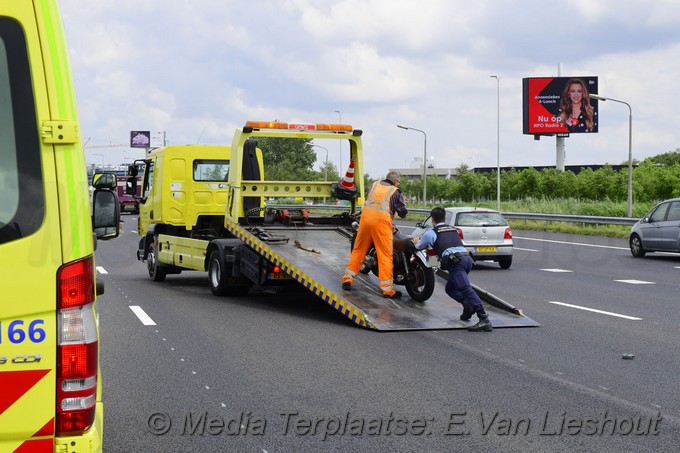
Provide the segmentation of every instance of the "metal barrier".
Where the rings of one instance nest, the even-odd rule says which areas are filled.
[[[529,220],[546,221],[565,222],[608,225],[618,225],[631,226],[639,220],[638,218],[597,216],[587,216],[560,214],[528,213],[523,213],[503,212],[502,214],[506,219]],[[286,209],[307,208],[330,210],[347,211],[349,206],[335,205],[268,205],[268,207]],[[408,208],[409,213],[429,215],[430,210],[426,209],[416,209]]]

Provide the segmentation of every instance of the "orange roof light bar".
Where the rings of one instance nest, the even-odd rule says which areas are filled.
[[[317,130],[324,131],[341,131],[352,132],[354,128],[350,125],[346,124],[317,124],[316,126]]]
[[[251,127],[254,129],[288,129],[288,123],[275,121],[273,122],[249,121],[246,122],[246,127]]]
[[[245,126],[255,129],[282,129],[306,131],[306,130],[313,131],[311,130],[338,132],[353,132],[353,126],[346,124],[326,124],[320,123],[316,124],[308,123],[289,123],[276,121],[272,122],[252,121],[247,121]]]

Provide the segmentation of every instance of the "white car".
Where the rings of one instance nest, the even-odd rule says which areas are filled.
[[[513,247],[512,231],[506,220],[499,211],[484,208],[468,207],[451,207],[445,209],[446,213],[445,222],[457,228],[464,245],[471,254],[474,261],[497,261],[502,269],[509,269],[512,263]],[[432,228],[431,218],[429,217],[424,221],[417,224],[413,236],[421,236],[427,229]],[[430,259],[438,260],[437,256],[431,256]],[[438,267],[438,263],[433,266]]]

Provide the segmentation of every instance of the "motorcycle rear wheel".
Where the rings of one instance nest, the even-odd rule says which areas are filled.
[[[428,267],[420,260],[416,258],[411,263],[410,270],[405,287],[408,293],[412,299],[418,302],[424,302],[432,296],[435,285],[435,279],[434,270]]]

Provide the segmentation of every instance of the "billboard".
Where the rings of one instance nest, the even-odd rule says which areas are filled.
[[[130,131],[130,148],[150,148],[151,136],[150,131]]]
[[[597,94],[598,90],[598,81],[596,76],[582,76],[578,77],[557,77],[523,78],[523,133],[533,135],[551,135],[555,134],[566,135],[573,133],[598,133],[598,114],[597,101],[590,98],[590,93]]]

